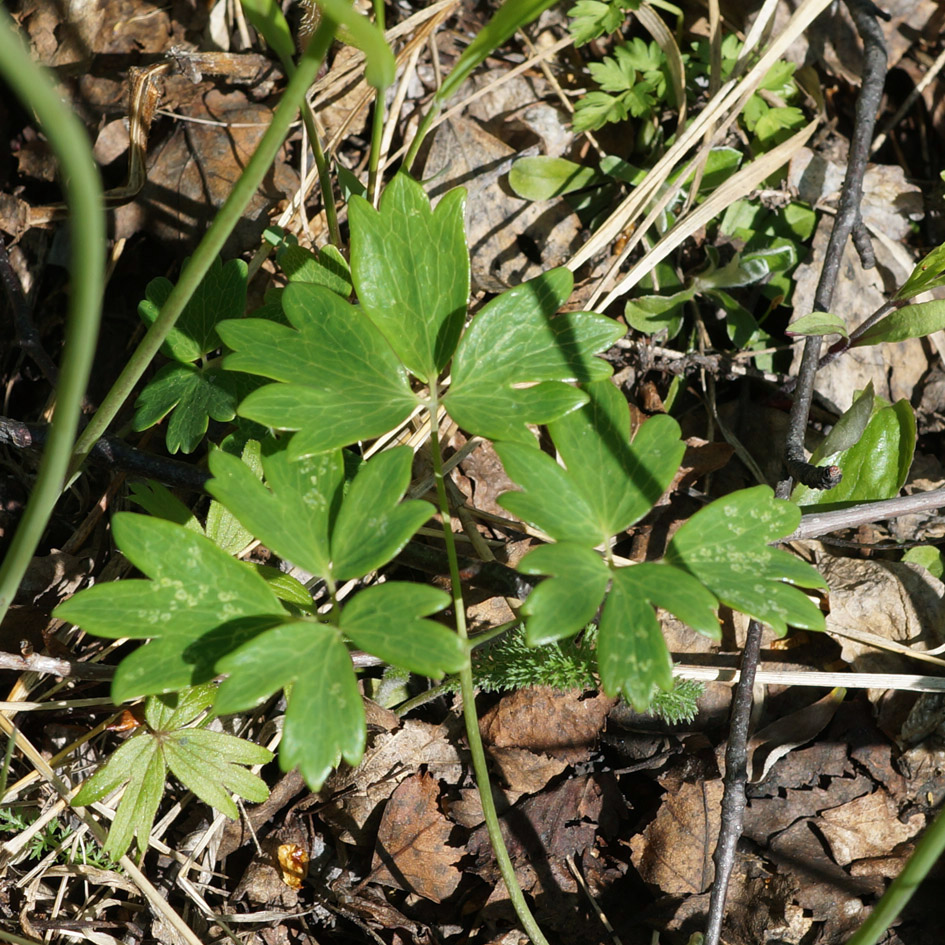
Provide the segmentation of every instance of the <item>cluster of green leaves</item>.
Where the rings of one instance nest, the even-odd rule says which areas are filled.
[[[119,788],[124,788],[102,853],[117,861],[135,840],[142,855],[145,851],[164,787],[168,770],[200,799],[234,820],[239,814],[231,792],[257,804],[269,796],[265,781],[246,770],[245,766],[266,763],[274,757],[268,749],[242,739],[193,724],[214,703],[214,686],[204,685],[172,695],[156,696],[145,700],[144,723],[79,790],[72,802],[76,806],[85,806],[102,800]]]
[[[794,78],[796,64],[781,60],[774,64],[760,82],[757,89],[747,100],[739,118],[744,129],[752,136],[751,147],[755,154],[768,151],[804,125],[805,119],[802,111],[791,103],[797,101],[800,93]],[[684,56],[687,78],[687,90],[690,98],[695,98],[707,88],[710,65],[710,45],[707,40],[701,39],[691,44],[691,53]],[[744,46],[735,34],[728,34],[723,37],[721,45],[721,80],[730,78]]]
[[[663,107],[678,105],[673,99],[672,86],[665,55],[655,41],[646,42],[637,36],[616,46],[613,55],[588,65],[589,72],[600,88],[589,92],[575,103],[573,126],[576,133],[599,129],[607,124],[625,121],[631,117],[645,122],[656,117]]]
[[[639,121],[636,150],[641,153],[650,149],[655,141],[659,115],[664,108],[678,108],[666,52],[655,42],[633,37],[614,41],[613,54],[588,64],[588,71],[599,88],[589,92],[575,103],[573,126],[578,133],[633,119]],[[781,60],[772,66],[743,107],[738,121],[751,137],[751,149],[756,154],[768,151],[804,125],[805,119],[801,109],[792,104],[800,96],[794,77],[796,65]],[[571,34],[576,47],[606,34],[617,35],[624,23],[627,11],[638,8],[639,3],[625,0],[582,0],[569,11]],[[707,88],[710,63],[710,43],[701,38],[691,44],[691,52],[682,56],[687,100],[694,103]],[[743,44],[733,33],[723,37],[721,48],[721,81],[729,78],[740,56]]]
[[[551,541],[528,554],[520,568],[530,574],[550,575],[525,602],[526,634],[530,645],[562,641],[583,630],[603,604],[596,650],[600,682],[645,710],[656,687],[672,689],[670,659],[654,610],[658,605],[716,637],[719,601],[765,620],[782,633],[788,624],[819,629],[823,616],[795,586],[823,586],[817,572],[767,544],[797,527],[796,506],[774,500],[769,489],[744,491],[697,513],[676,535],[663,562],[618,567],[609,551],[615,539],[648,512],[675,476],[683,451],[678,425],[668,417],[651,418],[631,442],[629,408],[599,356],[624,330],[612,320],[587,311],[558,313],[572,289],[571,273],[556,269],[488,301],[467,327],[469,273],[461,190],[448,193],[433,210],[420,185],[401,174],[386,189],[378,209],[353,196],[348,213],[351,227],[350,282],[339,277],[341,263],[292,248],[287,242],[280,250],[293,273],[291,283],[252,317],[214,322],[214,330],[229,352],[222,368],[255,376],[255,388],[237,406],[240,417],[277,431],[262,441],[258,460],[215,449],[208,490],[244,530],[327,586],[333,606],[320,614],[300,587],[233,558],[179,515],[166,518],[120,513],[113,520],[115,540],[128,559],[147,577],[95,586],[60,606],[56,615],[106,638],[130,637],[149,640],[119,665],[111,690],[116,700],[169,693],[227,674],[214,699],[214,712],[227,715],[253,708],[283,688],[288,699],[279,759],[284,770],[297,766],[316,789],[341,759],[356,765],[366,742],[363,710],[348,647],[357,647],[401,668],[435,678],[470,666],[470,647],[462,638],[429,617],[444,608],[450,599],[432,586],[391,581],[364,588],[342,603],[336,593],[340,583],[364,578],[393,559],[434,508],[420,500],[403,500],[411,477],[411,453],[405,446],[347,463],[345,448],[391,432],[417,410],[446,411],[463,430],[496,441],[496,449],[520,491],[504,494],[501,503],[525,521],[544,531]],[[83,801],[102,796],[134,774],[146,753],[151,780],[159,781],[166,765],[179,776],[179,740],[163,716],[128,744],[142,754],[134,771],[125,748],[119,765],[84,789]],[[539,448],[533,425],[547,424],[561,464]],[[137,779],[125,791],[149,811],[157,801]],[[119,839],[143,841],[143,819],[122,822]],[[171,509],[160,493],[137,496],[150,508]]]

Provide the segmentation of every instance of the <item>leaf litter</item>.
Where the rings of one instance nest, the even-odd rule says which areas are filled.
[[[504,800],[502,822],[520,881],[552,928],[575,941],[603,941],[603,931],[574,920],[586,907],[568,863],[577,864],[626,943],[650,940],[633,915],[647,907],[651,922],[667,934],[695,931],[705,911],[721,789],[717,770],[706,760],[720,741],[719,731],[628,732],[637,770],[619,777],[606,770],[624,762],[605,737],[616,727],[609,700],[597,695],[524,690],[501,697],[482,719]],[[841,942],[861,921],[866,908],[900,866],[941,792],[943,711],[933,698],[884,694],[876,716],[862,698],[851,699],[799,733],[789,712],[763,720],[769,759],[750,791],[745,836],[752,846],[737,858],[728,942]],[[293,807],[261,804],[248,820],[263,837],[252,861],[268,879],[229,886],[233,902],[247,898],[255,908],[305,910],[317,895],[322,914],[406,941],[458,934],[461,901],[466,894],[488,929],[503,927],[505,895],[470,797],[465,749],[451,722],[388,719],[376,729],[363,762],[334,774],[318,796],[306,796]],[[445,124],[428,160],[428,174],[448,168],[480,190],[468,206],[480,286],[497,290],[558,263],[580,235],[570,208],[531,208],[527,227],[500,185],[508,162],[538,145],[551,154],[553,134],[526,137],[520,115],[550,93],[540,80],[513,84],[487,129],[465,117]],[[159,127],[149,150],[149,182],[136,209],[120,211],[117,235],[173,245],[190,240],[218,206],[271,115],[271,105],[250,92],[176,78],[167,92],[174,112],[231,126]],[[828,628],[867,630],[925,650],[939,646],[940,584],[915,565],[836,555],[831,548],[822,558],[830,586]],[[58,13],[46,4],[28,4],[22,16],[40,57],[65,68],[105,55],[160,51],[203,26],[192,12],[135,2],[99,4],[75,37],[59,30]],[[852,359],[818,390],[825,405],[844,408],[869,379],[891,401],[921,392],[931,359],[922,343],[902,342],[855,374]],[[687,490],[727,463],[726,447],[714,442],[715,452],[691,458],[692,471],[669,486],[660,519],[643,525],[670,533],[689,516]],[[232,251],[256,247],[260,230],[297,187],[297,171],[283,160],[251,211]],[[876,227],[904,233],[915,214],[914,191],[887,167],[869,200],[887,214]],[[70,86],[83,113],[104,121],[118,108],[119,87],[113,78],[88,74]],[[491,464],[485,459],[465,464],[470,504],[500,516]],[[864,275],[851,256],[835,308],[869,314]],[[843,637],[838,645],[818,642],[817,660],[861,668],[868,651]],[[233,878],[255,847],[252,837],[227,831],[220,869]],[[314,867],[297,888],[285,878],[279,850],[308,848]],[[36,183],[52,177],[41,147],[21,150],[18,171]],[[252,933],[254,941],[294,941],[300,918],[280,918],[274,929]],[[896,14],[921,31],[932,14],[928,3]],[[893,672],[903,659],[870,650],[870,668]],[[902,271],[902,259],[879,240],[884,268]],[[815,237],[810,277],[817,277],[822,237]],[[168,928],[155,923],[150,932],[160,942],[174,940]],[[801,312],[806,275],[800,270],[794,305]],[[540,263],[531,258],[522,233],[539,246]],[[770,436],[771,425],[747,438],[755,445]],[[10,893],[3,893],[4,922],[12,915]],[[945,139],[940,115],[930,133]],[[121,164],[121,143],[106,152]],[[684,754],[706,762],[682,766]],[[843,52],[834,61],[855,70]],[[892,941],[917,942],[894,931]],[[512,534],[500,525],[488,536]],[[884,286],[870,285],[875,301]],[[337,865],[354,857],[359,867]]]

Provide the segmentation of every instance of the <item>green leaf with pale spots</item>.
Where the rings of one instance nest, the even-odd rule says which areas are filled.
[[[262,463],[267,485],[260,482],[243,462],[219,450],[210,455],[210,468],[215,477],[206,486],[252,534],[285,559],[323,578],[339,580],[358,578],[389,562],[433,512],[431,504],[420,500],[401,501],[409,485],[413,453],[408,447],[394,447],[361,464],[343,501],[344,461],[340,450],[294,461],[283,443],[269,444]]]
[[[663,414],[644,423],[631,443],[630,438],[630,417],[626,400],[608,379],[588,386],[589,403],[548,426],[566,470],[544,453],[514,444],[498,444],[496,448],[510,477],[522,486],[523,491],[502,493],[498,504],[559,541],[571,541],[594,546],[604,543],[646,514],[668,486],[676,472],[684,451],[676,422]]]
[[[170,414],[165,437],[167,449],[171,454],[178,452],[191,453],[200,445],[207,431],[209,419],[225,422],[235,418],[238,398],[236,375],[222,370],[219,365],[204,368],[193,365],[173,362],[162,368],[142,391],[136,402],[132,425],[134,430],[142,431],[150,428]]]
[[[112,686],[112,697],[116,703],[139,696],[181,689],[213,677],[213,662],[221,645],[233,648],[250,636],[288,616],[270,587],[251,567],[230,557],[205,537],[172,522],[130,513],[118,513],[112,518],[115,542],[128,559],[152,580],[130,580],[99,584],[76,595],[56,608],[55,615],[91,633],[108,638],[152,638],[149,644],[136,650],[119,665]],[[212,631],[219,631],[213,641],[218,651],[207,653],[194,645]]]
[[[215,705],[218,713],[227,714],[252,709],[281,688],[286,688],[288,701],[279,758],[281,768],[285,771],[298,767],[311,789],[317,791],[333,768],[343,759],[352,766],[357,765],[363,754],[366,736],[364,711],[350,657],[338,628],[309,619],[301,619],[280,626],[218,661],[218,671],[230,674],[221,686]]]
[[[354,284],[366,317],[378,328],[407,369],[425,383],[431,383],[452,357],[465,319],[469,288],[469,261],[464,228],[465,189],[450,190],[432,210],[423,188],[406,174],[400,172],[386,188],[376,211],[366,199],[353,195],[348,208],[351,231],[351,265]]]
[[[278,381],[253,391],[239,406],[239,415],[274,429],[300,431],[292,441],[291,454],[294,459],[331,450],[385,433],[406,418],[419,401],[408,383],[408,374],[387,341],[361,309],[351,305],[327,287],[304,283],[291,283],[282,293],[282,306],[293,327],[284,326],[265,319],[243,319],[218,325],[220,336],[236,353],[227,356],[224,362],[226,369],[257,374]]]
[[[814,568],[785,551],[769,547],[769,543],[789,534],[799,525],[800,511],[793,503],[776,500],[770,487],[758,486],[731,494],[700,510],[676,532],[667,550],[666,561],[698,578],[722,603],[766,623],[781,636],[789,626],[813,630],[824,630],[824,615],[797,587],[826,588],[824,580]]]
[[[564,382],[586,383],[609,377],[612,370],[608,363],[595,355],[609,348],[626,330],[611,319],[587,311],[555,314],[569,297],[574,281],[568,269],[555,269],[506,292],[489,302],[478,314],[460,342],[451,369],[451,388],[442,401],[453,418],[466,431],[499,440],[535,443],[526,424],[547,423],[579,407],[587,398],[586,394]]]

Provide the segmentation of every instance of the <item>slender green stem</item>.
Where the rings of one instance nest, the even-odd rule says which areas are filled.
[[[409,173],[422,144],[442,106],[440,100],[435,97],[423,118],[411,143],[403,162],[404,167]]]
[[[94,357],[103,296],[106,238],[101,184],[85,131],[74,112],[62,101],[48,73],[31,60],[9,15],[0,9],[0,75],[28,109],[35,114],[61,166],[64,192],[70,211],[70,266],[71,288],[63,359],[59,373],[55,410],[48,439],[30,499],[0,569],[0,621],[6,613],[60,495],[78,425],[80,408]]]
[[[868,918],[848,941],[846,945],[875,945],[901,912],[926,876],[945,850],[945,810],[941,810],[922,836],[902,871],[885,892]]]
[[[385,98],[382,90],[377,90],[374,103],[369,161],[369,172],[367,194],[367,199],[376,207],[379,187],[378,172],[385,114]],[[375,26],[383,33],[385,26],[385,15],[384,0],[374,0]]]
[[[97,440],[102,436],[156,354],[199,284],[224,245],[265,176],[285,138],[292,122],[304,102],[305,94],[313,82],[335,32],[335,23],[324,16],[322,21],[302,56],[264,135],[223,206],[215,217],[155,320],[81,436],[74,449],[70,474],[76,472]]]
[[[342,248],[342,239],[337,214],[329,164],[323,150],[314,118],[314,115],[306,100],[302,106],[302,114],[317,171],[329,232],[330,240],[338,249]]]
[[[459,676],[465,727],[478,791],[489,838],[494,851],[501,876],[505,882],[511,903],[526,933],[535,945],[548,945],[528,905],[515,875],[515,871],[502,836],[497,812],[492,794],[490,778],[475,705],[475,692],[463,597],[455,541],[450,525],[451,517],[443,471],[443,463],[439,440],[436,430],[438,400],[435,383],[430,383],[432,393],[430,407],[433,431],[431,437],[431,455],[439,509],[443,520],[443,530],[449,564],[453,604],[458,635],[467,643],[467,661]]]

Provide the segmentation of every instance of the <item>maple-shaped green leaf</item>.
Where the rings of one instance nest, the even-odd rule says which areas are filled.
[[[608,379],[586,387],[591,400],[585,406],[549,424],[549,431],[564,463],[564,469],[548,455],[516,444],[500,443],[495,447],[511,479],[522,486],[522,491],[501,494],[499,505],[556,539],[594,546],[605,543],[646,514],[672,481],[684,452],[677,423],[666,415],[655,416],[642,425],[631,443],[628,403]]]
[[[209,467],[213,476],[206,489],[233,513],[253,535],[278,555],[319,577],[328,577],[331,572],[330,533],[341,502],[344,479],[344,465],[340,450],[292,461],[284,443],[269,442],[262,458],[266,486],[240,461],[227,453],[215,450],[209,456]]]
[[[710,504],[698,512],[676,532],[667,550],[666,561],[697,578],[723,603],[768,624],[778,634],[785,633],[788,625],[817,631],[824,628],[824,614],[796,587],[826,588],[826,584],[814,568],[785,551],[769,547],[769,543],[791,533],[800,522],[800,510],[793,503],[776,500],[770,487],[758,486],[731,494]]]
[[[556,313],[571,293],[574,278],[567,269],[555,269],[497,296],[480,311],[461,340],[451,367],[451,387],[443,401],[454,420],[466,430],[489,438],[533,442],[527,423],[546,423],[579,406],[587,395],[563,382],[574,381],[585,383],[610,376],[612,368],[595,355],[611,346],[625,331],[610,318],[587,312]]]
[[[225,357],[226,369],[258,374],[282,383],[264,385],[249,395],[239,406],[239,415],[275,429],[303,431],[293,439],[292,453],[296,458],[334,449],[384,433],[406,418],[419,401],[409,385],[407,372],[384,337],[363,312],[323,286],[294,282],[284,290],[281,301],[292,328],[261,319],[244,319],[219,325],[220,337],[236,352]]]
[[[219,661],[218,670],[231,675],[222,684],[215,703],[216,712],[227,714],[242,711],[257,705],[279,689],[288,687],[288,702],[279,757],[280,767],[286,771],[298,767],[311,789],[318,790],[332,769],[343,759],[353,766],[358,764],[363,753],[366,735],[363,705],[349,654],[338,628],[308,619],[300,619],[285,624],[248,643]]]
[[[385,189],[377,211],[363,198],[353,196],[348,206],[351,235],[351,262],[353,279],[364,314],[375,324],[408,370],[426,383],[432,383],[453,355],[465,319],[469,288],[469,262],[464,225],[465,190],[453,189],[432,209],[422,186],[402,172]]]
[[[586,0],[580,0],[568,10],[569,28],[575,46],[580,46],[606,33],[612,33],[617,31],[626,17],[624,10],[635,9],[638,5],[638,0]]]
[[[238,817],[238,810],[230,795],[234,793],[257,804],[266,799],[269,793],[265,782],[240,766],[266,763],[274,757],[268,749],[230,735],[187,726],[213,701],[214,686],[203,686],[169,697],[150,697],[145,704],[145,726],[118,748],[104,765],[80,788],[72,802],[76,806],[85,806],[103,799],[120,786],[125,786],[103,850],[115,860],[124,855],[134,838],[140,851],[145,851],[169,767],[182,784],[203,800],[232,819]]]
[[[527,554],[517,568],[524,573],[550,575],[529,594],[520,610],[526,618],[526,638],[529,646],[538,646],[569,637],[586,627],[594,618],[606,591],[611,575],[610,569],[598,553],[583,545],[565,541],[560,543],[539,546]]]
[[[137,696],[178,690],[213,677],[216,657],[287,616],[273,591],[251,567],[230,557],[206,538],[180,525],[143,515],[117,513],[112,521],[115,542],[128,559],[152,580],[129,580],[100,584],[81,592],[57,607],[56,616],[76,624],[88,632],[109,638],[151,638],[151,642],[133,652],[120,663],[112,684],[112,697],[118,703]],[[213,630],[212,645],[194,646]]]
[[[181,363],[193,362],[221,345],[215,327],[222,320],[242,317],[246,307],[247,264],[238,258],[224,263],[217,257],[193,294],[161,348],[163,354]],[[155,321],[173,288],[173,283],[162,276],[149,282],[146,291],[146,299],[139,304],[139,314],[148,325]]]
[[[434,511],[430,504],[421,500],[401,501],[409,486],[413,453],[408,446],[400,446],[382,452],[360,465],[338,514],[331,536],[331,552],[334,577],[340,580],[359,578],[385,564],[393,558]]]
[[[218,450],[210,456],[210,468],[215,478],[206,486],[259,540],[286,559],[320,577],[342,580],[359,577],[390,561],[432,513],[431,505],[419,500],[401,501],[409,485],[412,453],[408,446],[390,449],[361,464],[343,503],[344,461],[340,450],[293,461],[285,448],[276,448],[262,459],[268,487],[257,480],[242,462]]]
[[[590,130],[598,130],[606,124],[626,121],[630,115],[630,104],[625,95],[616,96],[599,90],[592,90],[576,102],[572,123],[575,134]]]
[[[441,590],[423,585],[403,582],[389,582],[360,591],[343,609],[340,624],[341,629],[356,646],[396,666],[430,677],[437,677],[460,671],[467,658],[466,644],[451,630],[439,623],[423,618],[444,609],[450,602],[449,596]]]
[[[137,431],[146,430],[171,414],[165,437],[167,449],[172,454],[179,451],[190,453],[200,444],[208,428],[208,420],[229,421],[235,417],[237,406],[237,389],[235,376],[216,365],[205,367],[172,362],[161,369],[142,391],[136,402],[132,426]]]

